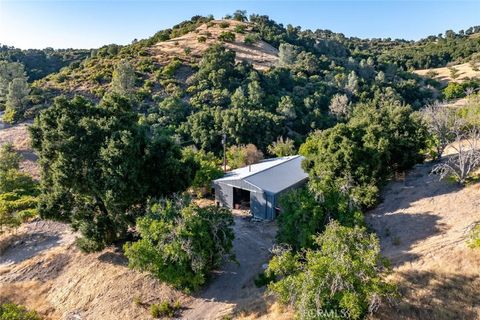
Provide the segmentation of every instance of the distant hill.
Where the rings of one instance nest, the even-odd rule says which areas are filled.
[[[159,62],[168,63],[174,56],[183,61],[194,63],[198,62],[201,58],[203,53],[213,44],[223,42],[225,47],[235,52],[237,62],[243,61],[252,64],[255,69],[264,70],[274,66],[278,60],[278,49],[262,40],[259,40],[252,43],[248,43],[248,38],[254,34],[253,28],[253,24],[232,20],[214,20],[199,26],[194,30],[184,35],[162,42],[156,44],[150,48],[151,52]],[[222,41],[222,34],[227,34],[229,31],[235,35],[235,40],[231,41]]]
[[[236,53],[236,61],[251,63],[256,70],[265,70],[276,65],[278,58],[278,49],[260,39],[253,29],[254,24],[232,20],[214,20],[206,22],[201,21],[192,23],[195,28],[183,26],[181,32],[172,32],[173,37],[169,39],[152,43],[152,38],[145,41],[136,42],[131,45],[123,46],[111,45],[105,46],[93,52],[93,57],[85,60],[82,64],[76,64],[59,72],[50,75],[36,83],[36,87],[67,93],[76,92],[92,97],[106,90],[111,79],[114,65],[122,60],[127,60],[136,68],[139,76],[146,80],[157,81],[158,79],[152,71],[166,65],[174,60],[178,60],[185,66],[184,71],[191,75],[194,71],[188,67],[197,64],[206,50],[213,44],[221,44]],[[229,34],[234,34],[234,41],[222,40],[222,34]],[[249,37],[254,40],[248,42]]]
[[[4,45],[0,47],[0,60],[5,60],[13,62],[19,62],[24,65],[29,81],[32,81],[40,79],[52,73],[56,73],[62,68],[73,64],[77,64],[86,58],[90,56],[91,50],[85,49],[64,49],[56,50],[51,48],[41,49],[32,49],[24,50]]]

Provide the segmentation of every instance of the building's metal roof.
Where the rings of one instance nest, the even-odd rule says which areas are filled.
[[[264,160],[256,164],[230,171],[223,177],[214,181],[214,183],[228,183],[228,181],[237,180],[243,180],[269,193],[277,193],[294,185],[306,179],[308,176],[301,167],[301,163],[304,158],[301,156],[297,155],[295,156],[283,157]]]

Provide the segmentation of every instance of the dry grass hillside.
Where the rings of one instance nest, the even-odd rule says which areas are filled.
[[[439,181],[437,176],[430,174],[433,163],[426,163],[417,166],[406,176],[405,180],[391,183],[385,191],[383,197],[383,203],[367,215],[367,221],[380,237],[383,254],[391,260],[393,268],[392,280],[398,282],[400,292],[403,297],[394,308],[381,310],[378,319],[480,319],[480,301],[478,297],[480,290],[480,250],[467,247],[468,234],[472,224],[480,220],[480,184],[476,184],[462,188],[451,182]]]
[[[25,224],[14,234],[5,234],[0,237],[0,302],[11,301],[25,305],[30,308],[36,310],[48,319],[93,319],[111,320],[124,319],[153,319],[148,311],[151,304],[165,301],[182,303],[182,311],[177,315],[183,319],[197,320],[218,319],[233,316],[240,316],[246,319],[256,318],[284,320],[291,318],[277,305],[272,305],[273,301],[264,298],[264,289],[254,286],[254,280],[262,270],[262,265],[268,262],[270,255],[269,251],[276,232],[275,223],[254,223],[242,216],[236,216],[234,250],[237,261],[226,263],[221,269],[214,272],[212,281],[202,290],[192,295],[188,295],[161,283],[147,274],[132,270],[127,267],[127,260],[119,248],[111,247],[98,253],[84,254],[75,247],[74,242],[77,235],[65,224],[40,220]]]
[[[275,65],[278,60],[278,50],[269,44],[261,40],[256,40],[249,44],[245,43],[245,36],[254,37],[251,24],[232,20],[214,20],[207,23],[201,24],[195,29],[181,36],[149,46],[138,48],[133,45],[124,47],[117,55],[87,59],[75,68],[65,68],[58,72],[35,82],[33,86],[50,92],[52,97],[61,94],[69,94],[79,93],[93,99],[99,99],[109,87],[114,67],[120,61],[128,61],[135,69],[140,81],[136,84],[140,87],[147,79],[153,83],[153,87],[144,89],[153,93],[167,96],[166,83],[162,83],[162,68],[176,58],[185,64],[174,72],[172,80],[183,87],[187,79],[195,70],[191,67],[200,61],[205,51],[213,44],[221,43],[235,52],[237,61],[245,61],[251,63],[255,69],[265,70]],[[235,41],[223,41],[218,37],[227,32],[235,34]]]
[[[235,34],[235,41],[229,42],[224,42],[225,47],[235,52],[237,61],[245,61],[251,63],[256,69],[263,70],[267,69],[275,65],[278,60],[278,50],[269,44],[261,40],[249,45],[244,42],[246,35],[251,34],[251,30],[252,26],[248,23],[231,20],[214,20],[206,24],[201,25],[194,31],[179,37],[158,43],[150,49],[152,53],[160,63],[165,63],[176,57],[182,60],[190,62],[197,62],[202,56],[203,52],[213,44],[222,42],[218,37],[225,32],[231,32]],[[246,29],[243,33],[234,31],[238,25]],[[198,37],[206,37],[205,42],[200,42]]]
[[[449,82],[453,80],[451,76],[451,72],[449,67],[443,67],[441,68],[425,69],[413,71],[417,74],[424,76],[433,71],[436,73],[435,79],[441,82]],[[466,63],[453,66],[452,67],[458,70],[458,78],[455,80],[460,82],[468,78],[473,78],[480,77],[480,70],[478,71],[473,70],[470,63]]]

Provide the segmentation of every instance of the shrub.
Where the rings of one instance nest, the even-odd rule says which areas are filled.
[[[224,29],[229,27],[230,25],[228,22],[224,21],[222,21],[219,25],[220,28]]]
[[[181,309],[181,305],[178,301],[174,304],[173,305],[166,301],[156,304],[152,304],[150,307],[150,312],[151,316],[155,318],[168,317],[174,317],[176,312]]]
[[[461,84],[454,82],[450,82],[447,86],[447,87],[443,89],[443,94],[445,99],[449,100],[461,98],[465,96],[465,89]]]
[[[36,206],[37,208],[37,197],[38,193],[37,184],[31,177],[23,173],[19,172],[19,165],[22,158],[13,148],[11,144],[5,144],[0,151],[0,234],[5,228],[9,229],[18,227],[21,223],[37,215]]]
[[[181,62],[178,59],[174,59],[163,68],[162,73],[163,75],[169,78],[173,77],[174,74],[177,69],[181,66]]]
[[[184,53],[187,55],[190,55],[192,51],[193,50],[189,47],[185,47],[184,49]]]
[[[218,38],[220,41],[231,42],[235,41],[235,34],[231,32],[222,32],[219,36]]]
[[[294,142],[292,139],[288,138],[284,139],[283,137],[279,137],[276,142],[275,140],[269,147],[268,145],[268,151],[269,153],[278,157],[291,156],[296,154],[296,150],[295,147]]]
[[[245,33],[246,27],[243,25],[237,25],[236,27],[235,25],[234,31],[237,33],[243,33],[241,34]]]
[[[207,39],[207,37],[203,36],[199,36],[197,39],[198,42],[201,43],[205,43]]]
[[[228,209],[212,206],[201,208],[184,200],[176,199],[152,204],[146,216],[137,220],[137,230],[141,238],[138,242],[128,243],[124,246],[125,254],[129,260],[129,266],[144,271],[150,272],[160,280],[187,291],[196,290],[205,283],[212,269],[219,266],[224,257],[231,252],[234,235],[232,228],[233,218]]]
[[[255,286],[260,288],[261,287],[268,285],[276,280],[276,278],[274,274],[272,273],[266,274],[268,273],[263,272],[259,274],[256,279],[254,279]]]
[[[251,45],[259,41],[260,40],[260,36],[259,35],[255,33],[256,34],[247,34],[244,39],[244,43],[248,45]]]
[[[480,223],[478,224],[477,224],[471,229],[470,234],[470,238],[468,242],[469,246],[472,248],[480,248]]]
[[[228,149],[226,154],[228,165],[233,169],[237,168],[256,163],[263,159],[263,153],[259,150],[258,150],[256,146],[252,144],[247,144],[249,145],[232,146]]]
[[[299,253],[295,253],[288,249],[277,250],[276,254],[271,260],[267,269],[267,274],[275,274],[279,280],[269,285],[269,290],[276,295],[281,303],[291,305],[300,319],[310,319],[316,315],[321,317],[323,311],[333,312],[338,318],[361,319],[368,313],[374,313],[383,301],[391,299],[395,296],[396,289],[394,285],[386,282],[382,278],[383,274],[387,269],[387,261],[381,257],[379,242],[375,235],[367,233],[364,228],[356,227],[352,228],[342,226],[337,222],[331,222],[326,228],[324,232],[315,237],[315,249],[308,249]]]
[[[28,311],[25,307],[21,306],[11,303],[4,303],[0,305],[0,320],[41,320],[41,317],[34,311]]]

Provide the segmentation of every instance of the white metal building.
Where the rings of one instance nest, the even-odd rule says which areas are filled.
[[[254,217],[264,219],[273,220],[279,212],[278,201],[280,195],[290,189],[303,185],[306,181],[308,176],[301,167],[303,156],[293,156],[269,159],[241,168],[226,173],[224,177],[213,181],[213,186],[215,190],[215,198],[218,204],[231,208],[236,208],[241,206],[250,208]]]

